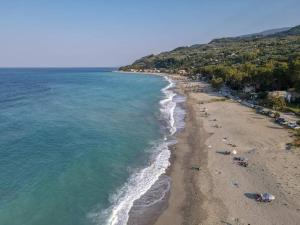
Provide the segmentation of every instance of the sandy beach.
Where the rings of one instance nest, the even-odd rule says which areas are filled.
[[[168,173],[170,175],[172,184],[167,207],[157,219],[155,225],[178,224],[200,224],[204,225],[233,224],[275,225],[299,224],[300,218],[300,149],[287,150],[285,144],[292,141],[293,132],[277,125],[269,118],[256,114],[254,110],[216,95],[207,84],[198,82],[190,82],[178,76],[172,76],[172,79],[177,80],[177,88],[179,92],[187,96],[186,107],[187,112],[185,129],[177,137],[178,143],[172,148],[172,164]],[[258,203],[253,198],[253,193],[270,192],[277,198],[272,203]],[[236,150],[238,156],[247,158],[249,163],[248,167],[243,167],[233,160],[233,156],[220,154],[224,151],[231,151]]]

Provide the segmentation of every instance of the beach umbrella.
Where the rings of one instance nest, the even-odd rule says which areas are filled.
[[[263,201],[265,201],[269,202],[275,200],[275,196],[269,193],[263,193],[262,196],[261,195]]]

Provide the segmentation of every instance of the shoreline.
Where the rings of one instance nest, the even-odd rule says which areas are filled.
[[[158,73],[144,72],[138,72],[124,71],[120,71],[116,70],[118,71],[111,71],[114,72],[118,72],[132,74],[138,74],[151,75],[166,76],[170,75],[169,74],[163,73]]]
[[[160,109],[160,120],[164,121],[163,124],[166,133],[158,140],[157,144],[153,146],[154,150],[153,157],[149,165],[132,175],[122,189],[122,195],[111,208],[111,213],[107,220],[107,224],[152,224],[159,215],[161,209],[166,208],[167,199],[171,183],[170,177],[166,175],[170,164],[171,149],[176,141],[175,134],[181,129],[181,125],[184,115],[180,110],[181,99],[174,90],[176,84],[169,77],[164,74],[152,74],[164,77],[168,84],[164,88],[160,89],[164,97],[159,101]],[[152,75],[148,73],[145,75]]]
[[[170,164],[167,173],[171,178],[172,182],[168,200],[168,208],[163,211],[154,224],[157,225],[172,224],[176,225],[185,224],[198,224],[202,218],[205,218],[205,213],[198,213],[198,209],[201,208],[201,199],[204,198],[196,185],[197,178],[195,175],[196,171],[191,172],[190,168],[197,167],[205,161],[206,157],[205,152],[201,151],[204,147],[204,142],[207,135],[203,129],[202,124],[195,119],[195,112],[193,108],[195,102],[189,97],[189,93],[184,88],[183,83],[188,82],[186,79],[184,79],[178,75],[167,74],[169,78],[176,80],[176,92],[186,97],[185,106],[186,115],[185,120],[185,125],[182,131],[176,135],[177,142],[173,147],[171,151]],[[198,217],[191,216],[195,213],[199,215]],[[198,135],[199,139],[191,138]]]
[[[194,102],[190,102],[190,101],[185,90],[182,86],[182,76],[168,74],[144,73],[147,75],[156,75],[166,77],[175,83],[174,91],[177,96],[184,96],[186,99],[181,107],[185,110],[184,127],[179,127],[179,129],[173,136],[177,143],[169,145],[170,156],[169,161],[169,165],[166,170],[155,183],[141,198],[137,199],[130,212],[129,216],[128,225],[135,225],[170,224],[183,224],[184,219],[186,224],[190,224],[195,219],[186,221],[185,218],[189,217],[190,212],[197,213],[197,209],[201,206],[197,204],[187,204],[192,201],[191,196],[186,193],[198,193],[198,197],[202,199],[201,193],[197,190],[197,186],[194,185],[196,177],[192,174],[187,172],[192,165],[197,165],[204,161],[203,153],[193,150],[200,146],[205,147],[201,144],[205,139],[205,135],[200,135],[204,137],[196,141],[192,140],[188,143],[182,146],[182,142],[189,137],[186,136],[205,134],[200,123],[196,127],[194,123],[195,112],[191,109]],[[168,177],[171,181],[171,187],[166,191],[164,196],[157,204],[152,207],[147,207],[143,210],[136,209],[135,205],[139,205],[142,198],[147,198],[147,195],[151,195],[152,189],[156,189],[157,183],[160,183],[161,178]],[[186,165],[184,171],[181,171],[181,163]],[[182,207],[181,213],[177,213],[177,207]],[[184,149],[185,151],[177,152],[177,149]],[[165,216],[165,213],[171,211],[171,212]],[[188,157],[193,155],[198,157]],[[182,162],[178,163],[179,158]],[[184,183],[190,184],[185,186]],[[130,73],[136,74],[133,72],[127,72]],[[193,183],[189,181],[194,180]],[[162,217],[167,217],[166,219]]]
[[[186,112],[184,129],[175,135],[177,142],[171,149],[170,164],[165,174],[171,178],[171,187],[165,204],[156,210],[155,221],[147,224],[163,225],[167,224],[182,225],[199,224],[203,225],[220,224],[243,225],[254,224],[275,225],[273,224],[296,225],[300,219],[300,152],[298,147],[291,150],[286,148],[287,144],[293,141],[293,132],[276,124],[269,118],[256,113],[253,109],[242,105],[232,100],[222,97],[212,90],[208,84],[200,82],[190,81],[180,75],[164,74],[146,74],[153,75],[167,76],[176,81],[176,92],[186,96],[185,108]],[[257,203],[253,197],[254,193],[271,192],[276,198],[272,203]],[[236,150],[239,157],[245,157],[249,165],[246,169],[233,160],[233,155],[227,156],[217,152]],[[191,169],[195,167],[200,170]]]
[[[169,146],[170,156],[169,161],[169,165],[165,172],[160,176],[166,176],[170,178],[171,182],[171,186],[161,202],[148,211],[145,211],[140,215],[143,219],[138,218],[130,213],[127,225],[163,225],[167,224],[178,225],[184,224],[188,225],[193,224],[200,224],[200,222],[206,218],[206,212],[203,210],[199,211],[202,205],[201,203],[206,197],[201,193],[197,184],[199,180],[195,171],[191,172],[190,168],[194,166],[205,165],[207,158],[207,153],[205,150],[205,141],[209,135],[204,129],[202,122],[196,119],[196,112],[193,106],[197,103],[192,99],[189,96],[190,91],[186,89],[185,84],[190,82],[187,78],[176,74],[155,73],[125,72],[123,73],[151,75],[166,77],[175,83],[174,92],[178,95],[184,96],[186,99],[183,106],[185,113],[184,122],[185,124],[183,128],[174,134],[174,136],[176,143]],[[151,192],[151,188],[144,194],[147,195],[147,192]],[[159,178],[153,186],[161,180]],[[136,200],[138,203],[139,199]],[[196,139],[195,137],[200,137]]]

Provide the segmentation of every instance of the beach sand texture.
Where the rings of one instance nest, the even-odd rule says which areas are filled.
[[[173,80],[178,80],[177,85],[178,92],[187,95],[186,108],[187,112],[185,129],[177,135],[178,142],[172,149],[172,165],[168,172],[171,177],[172,183],[167,209],[160,215],[155,224],[160,225],[170,224],[174,225],[185,224],[189,225],[196,224],[210,225],[225,224],[277,225],[300,224],[300,149],[286,150],[286,143],[291,142],[293,133],[289,130],[281,127],[272,122],[269,118],[255,113],[255,111],[230,100],[225,100],[214,93],[207,84],[199,82],[191,82],[177,76],[172,76]],[[253,198],[253,193],[269,192],[276,196],[275,202],[267,203],[258,203]],[[249,167],[242,167],[235,162],[232,155],[219,154],[218,151],[231,151],[236,149],[237,155],[247,158],[249,163]],[[199,166],[199,171],[191,168]]]

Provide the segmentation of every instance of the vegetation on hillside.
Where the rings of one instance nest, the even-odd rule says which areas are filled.
[[[216,39],[207,44],[201,44],[188,47],[180,47],[168,52],[164,52],[157,55],[150,55],[142,58],[136,61],[131,65],[119,68],[122,70],[129,70],[133,69],[138,70],[153,69],[155,68],[165,72],[175,73],[181,70],[185,70],[192,77],[198,74],[202,74],[215,85],[218,87],[224,83],[233,89],[240,90],[246,86],[254,86],[257,91],[284,90],[290,88],[294,88],[300,92],[300,25],[275,34],[267,35],[259,35],[242,37]]]

